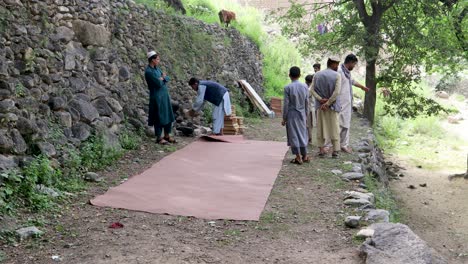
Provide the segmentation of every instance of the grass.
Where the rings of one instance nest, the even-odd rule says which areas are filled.
[[[426,116],[422,115],[415,118],[407,119],[403,119],[398,116],[383,115],[383,98],[379,95],[376,106],[376,122],[374,125],[374,130],[379,146],[388,153],[395,154],[408,160],[415,166],[422,166],[426,169],[435,170],[452,170],[456,171],[463,170],[466,165],[466,154],[461,151],[464,147],[468,146],[468,142],[462,139],[455,134],[443,127],[442,119],[447,117],[443,114],[436,116]],[[430,97],[431,91],[427,84],[423,83],[420,88],[420,94]],[[362,99],[364,93],[355,90]]]
[[[398,208],[397,204],[390,190],[386,188],[371,175],[368,173],[366,173],[364,180],[369,192],[373,193],[375,197],[375,204],[376,208],[387,210],[390,214],[390,222],[395,223],[401,222],[401,213]]]
[[[263,60],[263,69],[265,93],[265,98],[274,97],[283,97],[283,87],[289,82],[288,73],[289,68],[293,66],[302,66],[298,49],[289,40],[282,36],[272,36],[267,34],[263,27],[262,23],[264,20],[264,14],[252,7],[242,6],[233,1],[221,0],[216,1],[212,0],[184,0],[184,4],[187,10],[187,15],[191,16],[210,24],[219,23],[218,11],[224,9],[232,11],[236,13],[236,20],[231,25],[254,42],[259,48],[264,57]],[[231,40],[224,40],[225,46],[231,46]]]

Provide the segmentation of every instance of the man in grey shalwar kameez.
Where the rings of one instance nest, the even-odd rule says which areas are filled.
[[[339,59],[333,58],[329,58],[327,62],[327,69],[319,72],[315,74],[310,91],[316,100],[315,106],[317,110],[317,138],[320,150],[319,156],[326,156],[325,145],[325,140],[330,140],[333,145],[333,150],[332,157],[336,158],[340,149],[339,123],[338,119],[341,108],[340,102],[338,98],[341,88],[341,75],[337,72],[339,64]]]
[[[282,125],[286,127],[288,144],[291,148],[292,153],[297,156],[290,163],[301,164],[304,162],[309,162],[310,160],[307,154],[308,135],[307,132],[307,117],[309,101],[308,96],[308,86],[298,81],[300,77],[300,68],[296,67],[292,67],[290,70],[289,76],[292,82],[284,88],[284,95],[283,118]]]

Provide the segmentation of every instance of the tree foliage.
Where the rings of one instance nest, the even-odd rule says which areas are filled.
[[[451,0],[427,0],[423,1],[403,0],[338,0],[304,4],[291,1],[291,7],[285,12],[276,12],[275,17],[282,27],[283,33],[296,39],[303,54],[325,56],[329,53],[341,53],[345,51],[353,50],[366,60],[366,85],[372,90],[366,95],[365,112],[367,118],[373,122],[377,86],[389,88],[392,92],[385,100],[387,113],[398,114],[403,117],[413,117],[419,114],[436,114],[445,109],[432,99],[424,97],[416,91],[422,72],[455,72],[466,66],[467,52],[466,34],[467,28],[466,11],[468,7],[465,1]],[[330,32],[323,34],[317,30],[319,24],[326,25]]]

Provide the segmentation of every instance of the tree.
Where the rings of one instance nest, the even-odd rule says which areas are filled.
[[[298,40],[301,52],[305,55],[311,55],[324,48],[329,52],[336,52],[353,49],[357,49],[359,55],[365,56],[366,66],[366,86],[370,88],[370,92],[366,93],[364,111],[365,116],[373,123],[377,93],[377,85],[391,89],[392,93],[386,100],[385,109],[387,113],[397,113],[403,117],[413,117],[421,113],[434,114],[446,110],[434,101],[419,94],[415,89],[416,85],[420,80],[423,65],[426,71],[456,71],[464,66],[459,64],[460,60],[465,61],[467,57],[465,17],[467,8],[464,1],[452,0],[428,0],[424,1],[402,0],[339,0],[334,1],[300,4],[291,0],[291,7],[277,18],[282,28],[283,33]],[[327,33],[320,32],[315,28],[319,25],[324,25],[332,29]]]

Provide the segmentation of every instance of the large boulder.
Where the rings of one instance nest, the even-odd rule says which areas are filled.
[[[370,225],[370,229],[374,229],[374,234],[370,239],[366,240],[361,247],[361,254],[365,259],[365,264],[444,264],[448,262],[442,258],[439,254],[432,249],[421,239],[415,234],[411,230],[408,226],[402,224],[384,223]]]
[[[94,24],[86,21],[80,20],[76,20],[72,22],[74,31],[77,37],[81,43],[85,46],[93,45],[94,46],[100,46],[102,47],[107,45],[110,41],[110,33],[105,27]]]
[[[69,108],[76,110],[79,114],[80,118],[80,120],[86,123],[90,123],[94,121],[95,119],[99,117],[99,113],[97,109],[90,103],[86,101],[79,99],[73,99],[69,104]]]

